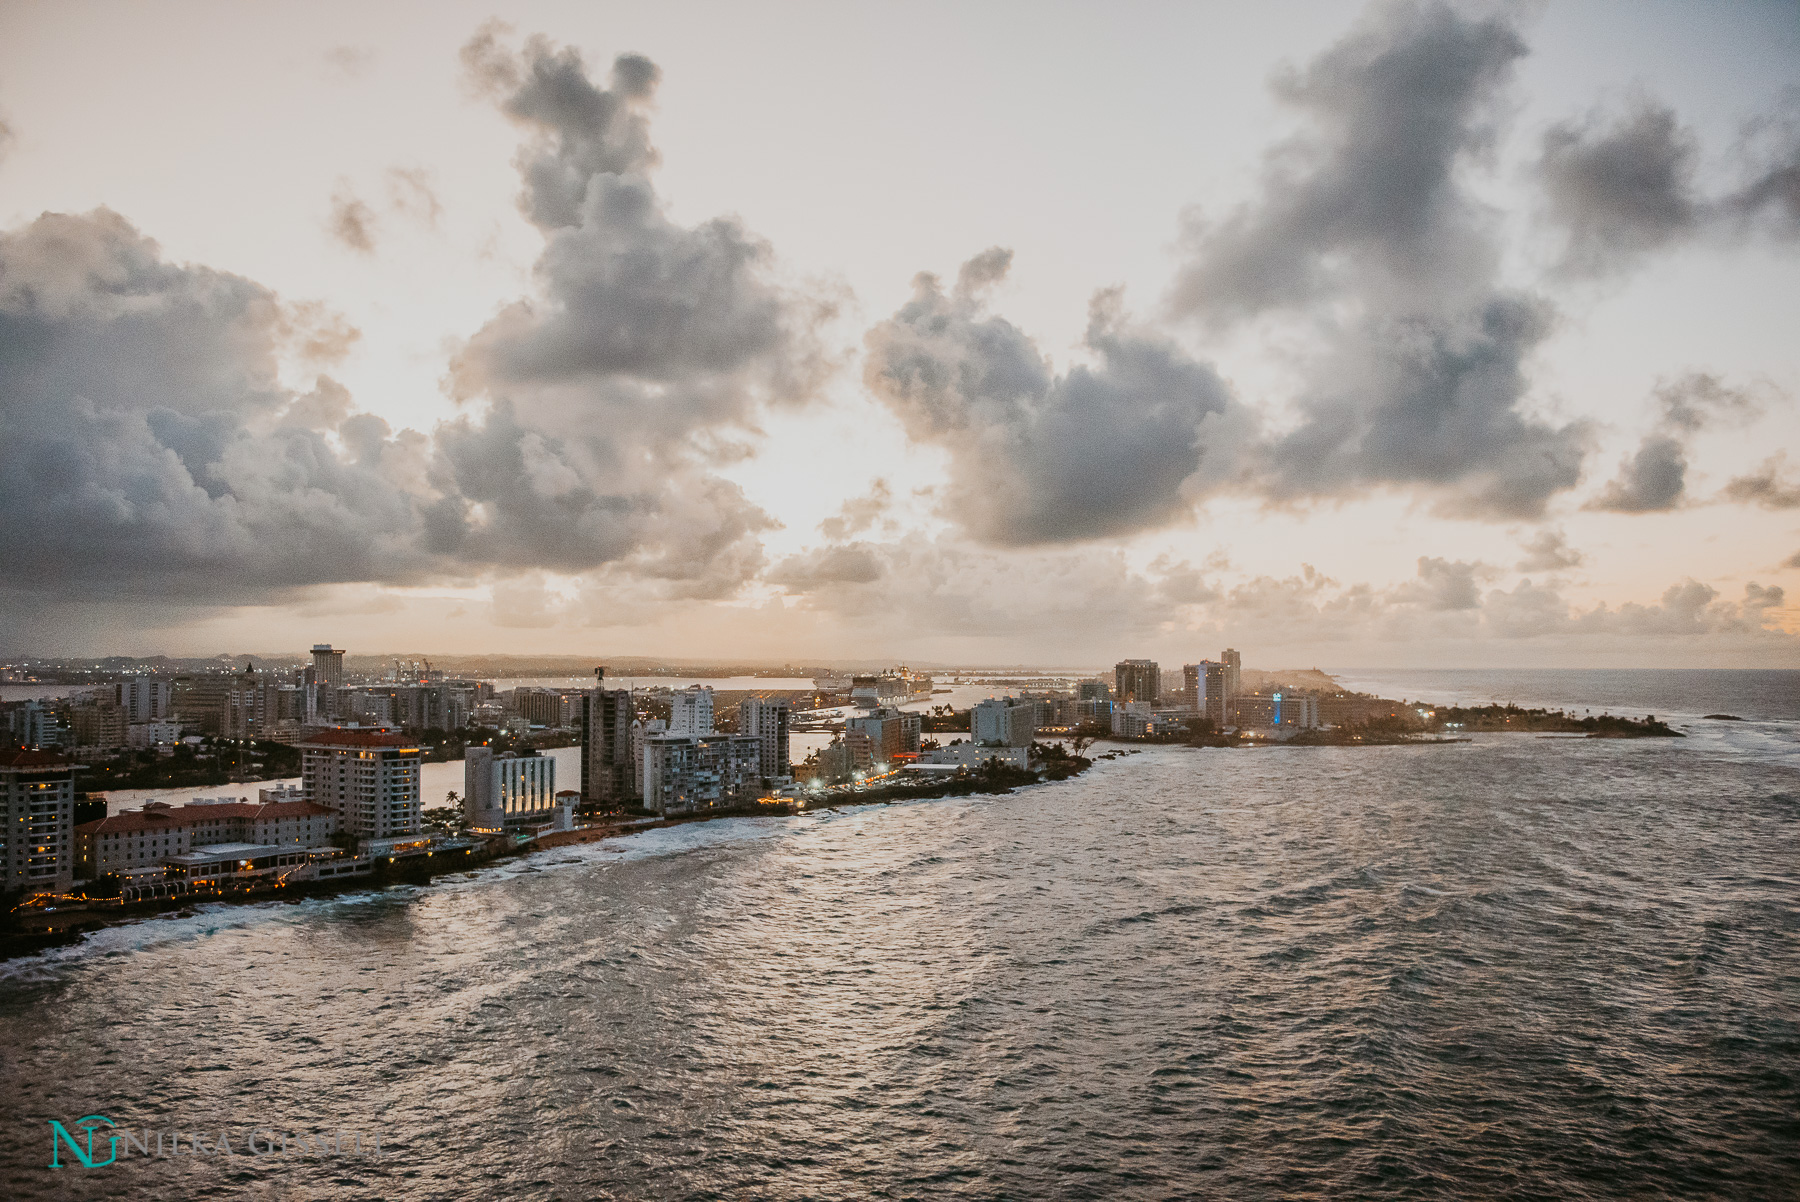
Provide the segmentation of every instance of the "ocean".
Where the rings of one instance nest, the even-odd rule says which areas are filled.
[[[1791,706],[1797,674],[1696,674],[1659,696],[1650,678],[1483,673],[1400,691],[1428,700],[1506,700],[1668,715],[1689,738],[1621,741],[1482,734],[1463,744],[1371,748],[1133,749],[1072,780],[1001,795],[697,824],[533,856],[432,884],[146,921],[0,967],[0,1179],[15,1198],[1454,1198],[1793,1197],[1800,1175],[1800,722]],[[185,1154],[50,1169],[53,1128],[93,1114],[134,1132],[183,1131]],[[358,1132],[362,1154],[250,1152],[251,1132]]]

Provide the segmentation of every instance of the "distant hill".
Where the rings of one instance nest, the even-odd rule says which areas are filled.
[[[1316,668],[1302,669],[1260,670],[1246,668],[1241,670],[1241,682],[1247,691],[1264,692],[1280,689],[1310,690],[1334,692],[1341,688],[1336,678]]]

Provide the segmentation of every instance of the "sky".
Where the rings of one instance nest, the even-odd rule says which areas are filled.
[[[777,4],[109,4],[0,2],[0,655],[276,653],[327,641],[363,653],[627,654],[710,660],[1099,665],[1131,655],[1187,663],[1232,645],[1256,666],[1800,666],[1800,290],[1800,3]]]

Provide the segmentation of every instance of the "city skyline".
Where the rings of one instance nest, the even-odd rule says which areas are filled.
[[[1267,665],[1800,665],[1799,351],[1787,328],[1800,305],[1800,36],[1785,6],[1469,5],[1059,9],[1024,33],[1004,8],[714,10],[518,5],[503,26],[474,4],[287,12],[184,3],[143,10],[75,4],[0,8],[0,369],[2,654],[215,654],[285,647],[290,630],[373,652],[668,656],[682,659],[1101,664],[1128,650],[1177,664],[1229,643]]]

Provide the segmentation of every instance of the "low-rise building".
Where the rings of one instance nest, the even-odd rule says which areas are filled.
[[[127,727],[126,740],[128,748],[145,750],[160,746],[171,746],[180,741],[181,735],[180,725],[176,722],[159,720],[131,724]]]
[[[921,752],[919,763],[935,765],[955,765],[977,769],[992,762],[1021,768],[1028,767],[1029,746],[984,745],[970,742],[958,742]]]
[[[1231,699],[1234,724],[1240,729],[1312,729],[1320,726],[1319,696],[1311,692],[1274,691],[1266,693],[1249,693]]]
[[[1023,702],[1009,698],[990,698],[975,705],[971,711],[971,731],[972,741],[979,744],[1001,746],[1029,746],[1036,731],[1037,705],[1033,702]]]
[[[860,733],[866,737],[875,763],[890,764],[899,756],[918,753],[921,741],[922,717],[917,713],[882,706],[865,715],[848,718],[846,722],[846,734]]]
[[[290,787],[261,791],[258,802],[231,798],[195,799],[187,806],[173,806],[163,802],[149,802],[139,809],[126,810],[75,828],[75,868],[78,879],[90,880],[151,868],[170,858],[212,845],[244,843],[305,850],[328,845],[339,828],[338,816],[332,809],[303,800]]]
[[[736,734],[689,735],[670,733],[646,736],[644,743],[643,807],[664,815],[733,807],[749,803],[760,796],[761,741],[756,736]]]

